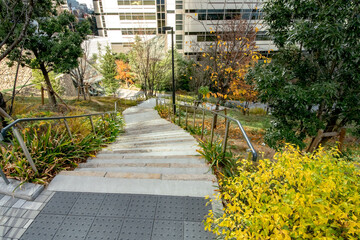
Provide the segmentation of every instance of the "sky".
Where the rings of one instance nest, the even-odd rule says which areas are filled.
[[[87,4],[88,8],[91,8],[92,10],[93,6],[93,0],[76,0],[80,3],[84,3]]]

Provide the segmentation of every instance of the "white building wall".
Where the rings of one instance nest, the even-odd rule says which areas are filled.
[[[175,33],[174,37],[175,45],[183,44],[180,52],[186,53],[197,52],[201,48],[206,45],[206,42],[197,42],[197,36],[190,33],[203,32],[209,32],[216,28],[213,24],[221,24],[221,21],[198,21],[198,13],[189,11],[205,9],[211,10],[218,9],[248,9],[261,8],[262,0],[226,0],[226,3],[219,0],[183,0],[183,9],[176,9],[176,0],[164,0],[166,4],[166,26],[172,26]],[[157,20],[120,20],[120,14],[143,13],[157,13],[156,2],[162,0],[155,0],[155,5],[118,5],[117,0],[94,0],[94,12],[102,14],[96,16],[97,26],[100,28],[99,33],[108,37],[109,41],[113,46],[118,45],[116,49],[113,47],[114,50],[125,51],[129,50],[130,45],[134,40],[136,35],[131,35],[123,34],[122,29],[138,29],[142,28],[149,29],[157,29],[158,25]],[[271,41],[256,41],[260,51],[265,51],[276,48]],[[182,29],[180,29],[179,22],[176,18],[176,14],[183,14]],[[167,35],[167,47],[171,48],[171,34]],[[142,39],[151,39],[157,35],[142,35]],[[103,11],[101,12],[99,1],[101,1]],[[258,27],[260,31],[265,30],[259,25]],[[105,26],[101,17],[104,17]],[[122,44],[128,47],[121,47]]]

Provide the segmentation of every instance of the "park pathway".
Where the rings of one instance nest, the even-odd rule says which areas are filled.
[[[211,204],[207,205],[204,196],[213,195],[217,183],[215,178],[209,171],[209,167],[199,155],[196,150],[198,146],[194,138],[188,133],[179,127],[161,118],[154,109],[156,100],[152,99],[124,111],[124,117],[126,124],[125,133],[118,137],[117,141],[102,151],[94,158],[82,164],[73,171],[65,171],[56,176],[46,190],[54,193],[20,239],[25,240],[47,240],[54,239],[69,240],[73,239],[142,240],[191,240],[213,239],[212,235],[205,231],[202,222],[210,209],[214,208]]]
[[[115,142],[98,154],[96,158],[91,159],[81,165],[74,171],[62,172],[52,181],[48,189],[52,191],[101,192],[106,193],[124,193],[147,194],[202,197],[213,194],[215,178],[196,150],[198,147],[195,139],[183,129],[161,118],[155,110],[155,99],[151,99],[135,107],[130,108],[124,111],[125,131]]]

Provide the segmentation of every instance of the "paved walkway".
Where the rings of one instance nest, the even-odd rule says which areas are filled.
[[[159,117],[154,109],[155,101],[149,100],[135,107],[125,110],[124,115],[126,123],[125,133],[118,138],[117,142],[100,152],[96,157],[81,165],[74,171],[63,172],[55,177],[47,189],[46,194],[56,191],[54,195],[50,195],[40,205],[33,217],[38,216],[33,220],[26,220],[14,239],[17,239],[24,233],[20,239],[26,240],[57,239],[67,240],[76,239],[95,239],[174,240],[193,239],[198,240],[214,238],[204,230],[203,219],[212,205],[206,206],[204,196],[213,194],[216,183],[215,177],[209,172],[209,168],[196,152],[197,144],[194,138],[182,129]],[[0,236],[10,237],[9,233],[12,229],[7,228],[7,233]],[[26,218],[24,211],[22,217]]]
[[[28,201],[21,199],[16,198],[9,196],[0,194],[0,240],[15,240],[20,238],[26,230],[32,224],[34,220],[39,214],[49,200],[50,200],[54,193],[45,189],[34,201]]]
[[[96,158],[89,160],[74,171],[62,172],[49,185],[48,189],[54,191],[118,193],[148,194],[161,195],[186,196],[202,197],[213,194],[216,178],[209,172],[209,168],[196,151],[198,147],[196,140],[183,129],[161,118],[154,109],[156,99],[151,99],[135,107],[130,108],[124,111],[124,116],[126,124],[125,134],[121,135],[116,142],[98,154]]]

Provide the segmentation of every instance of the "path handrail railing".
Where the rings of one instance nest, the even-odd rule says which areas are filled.
[[[64,120],[64,124],[69,135],[72,139],[71,131],[66,119],[79,118],[88,117],[94,133],[96,134],[94,124],[92,118],[94,116],[103,116],[108,115],[114,119],[117,113],[117,100],[115,103],[115,111],[111,111],[100,113],[85,114],[81,115],[69,116],[44,117],[27,118],[23,118],[15,120],[5,127],[1,129],[0,134],[0,142],[5,140],[7,137],[7,133],[11,128],[15,137],[18,141],[25,155],[33,170],[37,173],[37,169],[28,150],[22,137],[16,126],[18,124],[22,122],[39,121],[62,120]],[[0,174],[6,184],[10,183],[0,167]]]
[[[225,118],[226,122],[225,133],[223,141],[223,158],[225,155],[227,144],[228,136],[230,121],[235,122],[236,124],[239,128],[252,154],[252,160],[255,161],[257,160],[257,153],[245,131],[242,125],[239,120],[233,118],[219,112],[199,107],[190,105],[179,104],[169,104],[169,110],[170,110],[171,105],[175,106],[173,105],[179,106],[178,110],[179,112],[178,117],[179,115],[179,125],[181,121],[181,108],[179,107],[185,107],[186,111],[186,117],[185,124],[187,128],[188,118],[188,108],[190,108],[194,109],[194,119],[193,123],[195,128],[196,111],[197,109],[202,110],[202,128],[201,139],[203,138],[204,132],[204,128],[205,112],[211,113],[213,116],[211,128],[211,144],[212,144],[214,136],[215,122],[216,116],[220,116]],[[156,105],[161,104],[161,103],[166,106],[165,99],[156,98]],[[171,117],[172,111],[169,111],[170,117],[171,120]],[[176,119],[176,116],[174,116],[174,123]]]

